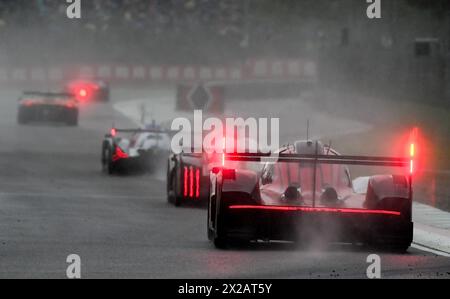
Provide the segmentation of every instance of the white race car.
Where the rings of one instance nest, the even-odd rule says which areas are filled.
[[[119,129],[113,128],[110,133],[105,136],[102,147],[102,164],[103,170],[109,174],[121,173],[129,171],[133,171],[154,172],[159,165],[161,161],[166,161],[169,154],[170,144],[171,141],[169,132],[155,127],[140,129]],[[125,138],[127,134],[132,136]]]

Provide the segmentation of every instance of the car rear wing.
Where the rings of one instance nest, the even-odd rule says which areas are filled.
[[[250,162],[271,163],[296,163],[301,162],[321,164],[334,164],[349,165],[372,166],[399,167],[410,168],[412,171],[412,159],[404,157],[394,157],[372,156],[355,156],[345,155],[347,156],[339,155],[340,156],[332,155],[313,155],[291,154],[282,153],[278,154],[248,153],[240,154],[235,153],[231,154],[221,154],[224,161]],[[182,152],[183,156],[200,158],[205,154],[199,153],[186,153]],[[413,174],[411,170],[409,174]]]
[[[338,155],[340,156],[332,155],[313,155],[291,154],[282,153],[280,154],[254,154],[248,153],[250,154],[225,154],[225,160],[232,161],[271,163],[283,162],[286,163],[304,162],[322,164],[339,164],[350,165],[373,166],[400,167],[409,167],[411,159],[403,157],[393,157],[371,156],[348,156]]]
[[[51,97],[73,97],[75,96],[71,93],[61,92],[46,92],[30,91],[26,91],[21,95],[26,96],[32,96]]]
[[[226,168],[226,161],[249,162],[272,163],[297,163],[302,162],[312,164],[314,168],[313,182],[314,186],[313,189],[316,190],[316,179],[317,165],[322,164],[356,165],[365,166],[374,166],[395,167],[404,168],[409,170],[405,176],[406,178],[409,174],[409,180],[407,180],[410,196],[412,196],[412,186],[414,167],[414,144],[411,144],[410,157],[397,157],[375,156],[336,155],[310,154],[270,153],[266,154],[262,153],[226,154],[224,154],[222,159],[223,163],[222,168],[217,168],[213,169],[214,173],[222,172],[224,179],[234,179],[236,176],[235,170]],[[316,192],[314,191],[313,194],[313,201],[315,206],[316,198]],[[318,147],[316,147],[316,154],[318,151]]]
[[[131,134],[146,133],[165,134],[173,134],[173,132],[168,130],[160,129],[122,129],[112,128],[110,132],[104,136],[107,138],[115,137],[118,133],[127,133]]]

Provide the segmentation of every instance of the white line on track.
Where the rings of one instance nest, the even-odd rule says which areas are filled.
[[[16,192],[10,193],[0,192],[0,199],[3,197],[37,197],[58,198],[62,198],[73,197],[84,198],[107,199],[115,198],[116,199],[148,199],[151,195],[145,196],[141,196],[119,195],[115,195],[93,194],[65,194],[43,193],[20,193]]]
[[[415,243],[414,243],[410,246],[412,247],[419,250],[431,253],[437,255],[445,257],[450,257],[450,253],[445,252],[440,250],[438,250],[422,245]]]

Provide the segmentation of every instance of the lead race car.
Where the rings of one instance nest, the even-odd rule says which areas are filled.
[[[70,126],[78,126],[79,106],[75,96],[69,93],[59,93],[30,91],[28,92],[24,92],[19,99],[19,105],[17,117],[18,123],[22,125],[32,122],[40,121],[53,122],[60,122],[65,123]]]
[[[413,158],[372,157],[362,156],[343,156],[330,147],[318,142],[300,141],[281,149],[274,155],[250,154],[224,155],[224,166],[215,168],[211,173],[211,191],[208,206],[208,238],[219,248],[225,248],[233,241],[281,241],[304,242],[316,238],[339,242],[360,243],[392,249],[404,252],[410,247],[413,237],[412,208],[412,184]],[[407,174],[403,171],[399,174],[374,175],[352,181],[349,167],[359,166],[370,166],[372,172],[375,166],[409,168],[411,173]],[[245,161],[265,165],[260,173],[248,169],[224,167],[228,161]],[[414,151],[414,145],[410,145],[412,156]]]
[[[166,161],[169,154],[170,144],[170,132],[161,129],[153,125],[138,129],[120,129],[112,128],[110,133],[105,135],[102,146],[102,170],[111,175],[118,173],[124,173],[128,171],[153,172],[160,166],[161,161]],[[124,136],[132,134],[128,138]]]

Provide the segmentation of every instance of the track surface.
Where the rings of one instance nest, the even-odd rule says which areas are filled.
[[[370,250],[347,246],[318,247],[300,250],[278,245],[256,245],[250,248],[237,248],[220,252],[207,242],[205,228],[206,210],[191,208],[174,208],[166,203],[165,192],[165,182],[151,176],[109,177],[100,172],[100,147],[103,134],[109,129],[113,118],[118,126],[128,125],[128,121],[114,111],[109,104],[100,104],[84,108],[78,129],[52,125],[20,126],[16,124],[16,106],[17,90],[1,91],[0,98],[0,278],[65,278],[67,265],[66,259],[69,254],[78,254],[82,258],[82,278],[354,278],[365,278],[368,264],[365,260],[369,254],[376,253]],[[382,256],[382,276],[396,278],[450,278],[450,259],[414,249],[410,249],[408,254],[377,253]]]

